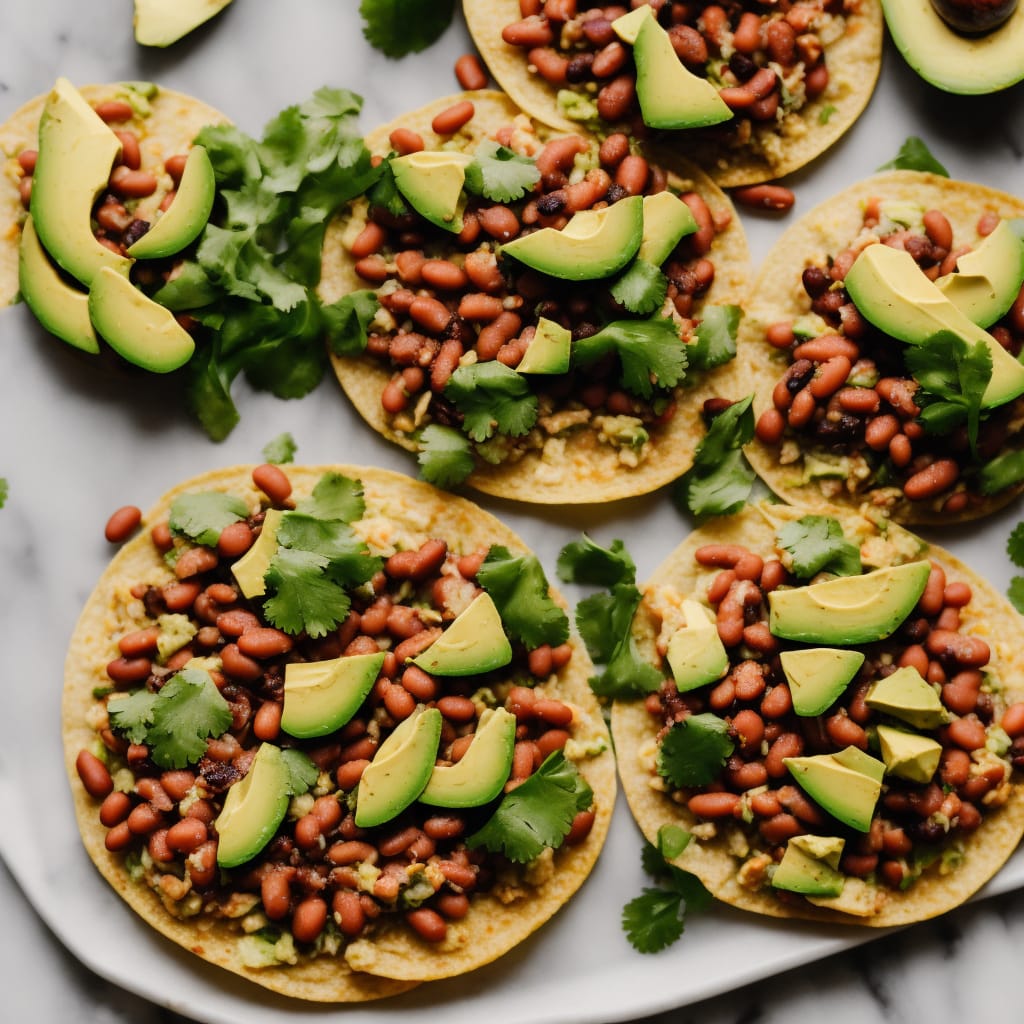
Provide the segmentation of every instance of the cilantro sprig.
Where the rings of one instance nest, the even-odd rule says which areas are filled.
[[[511,149],[492,140],[485,140],[475,149],[473,162],[465,168],[465,190],[498,203],[507,203],[520,199],[535,186],[540,179],[540,173],[533,159],[518,154]]]
[[[156,693],[138,689],[122,699],[109,701],[108,712],[112,728],[134,743],[148,745],[150,758],[161,768],[178,769],[197,762],[205,753],[207,740],[221,735],[231,726],[232,716],[228,703],[219,692],[208,673],[202,670],[186,668],[178,672]]]
[[[216,546],[222,530],[232,523],[248,516],[248,508],[245,502],[236,496],[216,491],[205,491],[178,495],[171,504],[168,521],[171,532],[176,535],[189,538],[199,544],[210,547]]]
[[[635,258],[619,278],[612,284],[610,290],[613,298],[628,310],[639,315],[650,314],[662,306],[667,295],[668,279],[659,268],[641,258]]]
[[[1020,522],[1014,527],[1007,541],[1007,553],[1012,564],[1019,568],[1024,568],[1024,522]],[[1016,575],[1011,578],[1008,590],[1008,595],[1011,602],[1018,611],[1024,614],[1024,575]]]
[[[417,457],[424,480],[438,487],[450,488],[463,482],[473,471],[475,465],[471,441],[456,428],[437,424],[428,424],[418,435],[419,448]]]
[[[800,578],[809,579],[821,572],[827,572],[840,576],[860,575],[862,568],[859,547],[844,537],[841,524],[835,518],[816,515],[808,515],[784,525],[777,533],[777,542],[780,548],[789,553],[792,571]]]
[[[671,727],[662,739],[657,758],[657,772],[677,788],[706,785],[718,778],[722,767],[734,748],[734,742],[728,735],[728,723],[711,712],[688,716]]]
[[[426,49],[438,39],[453,20],[454,0],[361,0],[359,9],[364,23],[364,36],[370,44],[388,57],[397,58]]]
[[[910,136],[902,144],[895,158],[879,166],[877,170],[897,169],[906,170],[926,171],[949,178],[949,172],[933,155],[926,144],[920,137]]]
[[[650,398],[655,387],[672,388],[684,379],[688,362],[686,347],[680,338],[675,322],[668,318],[655,317],[647,320],[627,320],[613,321],[589,337],[576,340],[573,346],[573,361],[580,365],[588,365],[610,353],[616,353],[621,363],[622,374],[620,381],[625,390],[642,398]]]
[[[264,446],[261,453],[266,462],[274,464],[288,464],[293,462],[297,447],[294,439],[290,432],[282,432]]]
[[[463,415],[463,430],[473,440],[479,442],[489,439],[496,432],[515,437],[528,433],[536,421],[538,413],[538,399],[531,391],[527,379],[512,369],[497,361],[488,361],[460,367],[452,374],[444,388],[444,395]]]
[[[698,877],[668,862],[683,852],[691,837],[689,833],[677,826],[665,825],[659,831],[656,845],[646,842],[642,853],[642,861],[645,872],[661,883],[659,887],[647,887],[623,908],[622,925],[631,944],[641,953],[655,953],[673,944],[683,934],[686,915],[701,911],[713,898]]]
[[[733,359],[736,354],[736,336],[743,310],[737,305],[712,305],[703,310],[701,322],[696,326],[694,340],[688,345],[687,352],[690,366],[695,369],[705,370],[719,366]]]
[[[485,825],[465,841],[470,848],[483,847],[492,852],[502,854],[514,863],[525,863],[534,859],[547,847],[558,848],[568,834],[576,813],[588,809],[593,801],[593,792],[572,762],[566,759],[560,750],[549,755],[537,770],[520,785],[504,796],[492,816]]]

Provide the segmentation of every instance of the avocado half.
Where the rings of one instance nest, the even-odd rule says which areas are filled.
[[[1005,89],[1024,78],[1024,5],[1019,6],[1002,25],[990,32],[979,35],[964,35],[952,29],[935,10],[930,0],[881,0],[882,9],[893,41],[906,61],[925,81],[947,92],[966,95],[988,94]]]

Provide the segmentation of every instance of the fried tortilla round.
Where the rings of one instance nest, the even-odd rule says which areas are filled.
[[[691,466],[695,448],[705,433],[701,412],[705,399],[719,395],[741,398],[742,381],[735,380],[734,361],[694,376],[675,390],[676,414],[665,424],[649,427],[650,441],[643,459],[635,466],[626,465],[615,446],[596,443],[593,428],[569,432],[558,465],[552,465],[541,449],[527,450],[521,458],[491,465],[480,460],[466,482],[478,491],[525,502],[559,504],[599,502],[645,494],[677,478]],[[365,143],[374,155],[387,155],[390,149],[389,136],[397,128],[408,128],[422,135],[428,150],[453,142],[468,151],[506,125],[525,116],[506,96],[490,89],[440,99],[369,132]],[[709,257],[714,262],[714,280],[693,311],[696,318],[707,305],[741,303],[747,283],[749,252],[743,228],[729,199],[696,166],[676,163],[677,174],[669,183],[681,192],[695,191],[701,195],[717,220],[729,223],[716,236]],[[413,452],[419,450],[415,436],[395,429],[381,402],[381,394],[393,374],[385,362],[370,355],[333,358],[334,369],[344,390],[366,422],[386,438]],[[324,246],[320,294],[325,301],[332,301],[368,285],[357,273],[349,247],[367,212],[364,202],[329,226]],[[475,117],[455,136],[438,136],[430,126],[436,115],[464,98],[475,105]],[[535,123],[530,127],[542,142],[558,134]],[[443,251],[435,254],[443,259],[451,253]]]
[[[126,100],[135,111],[131,119],[110,123],[113,130],[134,133],[140,142],[141,170],[154,174],[159,182],[156,192],[139,203],[136,214],[146,220],[146,212],[155,213],[166,194],[176,186],[164,168],[164,160],[173,155],[187,153],[194,138],[205,125],[226,123],[228,119],[222,113],[193,97],[148,83],[126,83],[83,85],[78,91],[93,106],[109,100]],[[25,174],[17,159],[20,152],[37,149],[38,124],[48,95],[42,94],[25,104],[0,126],[0,156],[3,160],[3,172],[0,176],[0,307],[10,304],[18,294],[18,253],[22,225],[27,214],[18,189]]]
[[[804,269],[811,266],[822,267],[857,241],[860,246],[869,233],[862,227],[866,204],[876,201],[912,211],[938,210],[945,214],[953,230],[954,244],[977,245],[979,220],[987,215],[1009,218],[1024,216],[1024,200],[978,184],[957,181],[925,172],[891,171],[869,177],[819,205],[787,229],[768,254],[752,286],[739,339],[743,367],[755,391],[755,417],[773,405],[772,391],[790,362],[788,356],[768,343],[764,333],[771,324],[796,321],[810,313],[811,301],[801,282]],[[803,434],[792,437],[787,430],[782,445],[766,445],[756,438],[746,448],[748,460],[767,485],[788,503],[813,511],[836,507],[853,511],[866,502],[884,509],[897,523],[942,525],[981,518],[1010,502],[1024,487],[1024,482],[987,496],[973,493],[965,507],[955,510],[946,506],[947,491],[933,501],[907,499],[899,486],[865,483],[861,472],[814,472],[807,458],[823,457],[828,462],[827,446],[810,447]],[[1019,398],[1005,407],[1011,418],[999,447],[983,453],[984,462],[1023,446],[1018,417],[1023,404]],[[892,357],[906,347],[901,342],[892,341]]]
[[[617,784],[608,731],[587,681],[593,668],[583,645],[574,640],[571,662],[543,683],[544,693],[573,705],[575,734],[588,744],[588,751],[576,764],[594,793],[594,826],[583,842],[557,850],[543,872],[535,872],[526,884],[498,886],[491,892],[473,895],[467,916],[449,922],[447,939],[431,944],[418,938],[398,915],[382,915],[371,934],[348,943],[336,955],[300,956],[297,963],[251,968],[244,964],[237,944],[242,932],[224,919],[178,918],[169,913],[159,896],[143,882],[133,880],[122,855],[108,851],[96,801],[85,791],[74,765],[78,752],[96,743],[95,716],[104,706],[94,693],[111,685],[104,667],[118,654],[116,638],[139,628],[146,614],[128,591],[139,582],[159,586],[176,579],[150,539],[149,528],[166,520],[172,500],[185,493],[222,490],[243,499],[255,511],[263,494],[252,484],[250,465],[216,470],[188,480],[164,495],[143,520],[143,533],[125,544],[112,561],[89,598],[73,633],[67,655],[61,729],[77,821],[87,853],[116,892],[157,931],[201,958],[283,995],[320,1002],[356,1002],[397,994],[423,981],[453,976],[486,964],[512,949],[547,921],[581,886],[597,860],[608,831]],[[523,541],[501,522],[472,503],[386,470],[343,466],[286,467],[297,498],[308,495],[325,471],[338,472],[361,482],[367,511],[356,527],[373,550],[392,554],[394,541],[422,543],[429,538],[447,538],[450,549],[469,552],[495,544],[505,546],[514,555],[528,553]]]
[[[790,111],[772,121],[743,123],[753,126],[748,139],[728,129],[728,123],[708,130],[650,131],[651,157],[671,168],[683,153],[686,160],[698,164],[723,188],[752,184],[780,177],[798,169],[825,151],[853,125],[871,98],[881,66],[884,21],[879,3],[863,2],[842,18],[843,30],[825,44],[825,61],[829,71],[829,84],[824,92],[797,111]],[[581,125],[565,116],[557,101],[563,86],[554,86],[530,68],[525,49],[503,42],[502,29],[522,18],[518,0],[464,0],[463,9],[473,40],[497,83],[531,116],[562,131],[579,131]],[[603,132],[622,126],[604,125]]]
[[[987,882],[1014,851],[1024,833],[1024,789],[1019,781],[1012,782],[1004,805],[986,810],[979,828],[962,840],[963,856],[948,870],[932,865],[904,891],[878,886],[873,898],[885,897],[875,914],[856,916],[814,906],[805,900],[780,898],[768,883],[757,889],[742,885],[736,872],[744,861],[737,852],[743,844],[741,827],[728,821],[717,826],[714,838],[693,840],[673,863],[699,876],[716,898],[739,908],[775,917],[794,917],[841,924],[880,927],[903,925],[933,917],[959,906]],[[968,606],[962,609],[962,631],[987,640],[1007,705],[1024,698],[1024,624],[1010,605],[987,581],[947,551],[879,518],[879,526],[861,516],[841,515],[845,537],[870,545],[886,545],[907,561],[928,558],[945,568],[948,581],[968,582],[973,596]],[[633,636],[650,661],[661,664],[654,647],[660,620],[652,613],[646,597],[659,587],[670,587],[682,594],[704,602],[707,586],[719,570],[698,565],[693,554],[704,544],[739,544],[767,559],[778,556],[774,535],[780,526],[804,514],[789,506],[752,506],[735,516],[720,519],[694,532],[667,557],[644,588],[645,598],[633,623]],[[646,837],[655,843],[660,827],[670,824],[692,830],[699,822],[686,805],[659,788],[653,765],[659,721],[639,701],[617,701],[613,708],[612,727],[621,782],[631,810]],[[786,783],[785,778],[770,782],[770,786]]]

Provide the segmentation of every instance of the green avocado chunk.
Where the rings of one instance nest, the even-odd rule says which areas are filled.
[[[266,587],[264,578],[269,565],[277,550],[277,534],[283,514],[283,509],[268,509],[265,514],[260,533],[248,551],[233,563],[232,572],[243,596],[250,599],[264,595]]]
[[[957,32],[946,23],[933,7],[931,0],[882,0],[882,9],[893,41],[907,63],[927,82],[946,92],[969,95],[993,93],[1009,87],[1024,78],[1024,5],[1019,6],[1002,25],[984,34],[968,35]]]
[[[981,328],[988,328],[1009,310],[1019,293],[1024,277],[1024,245],[1005,219],[972,250],[959,257],[956,272],[941,276],[933,283],[970,320]]]
[[[47,97],[40,120],[38,154],[33,179],[30,208],[40,241],[52,259],[82,284],[89,286],[100,267],[109,267],[125,277],[133,261],[106,248],[94,236],[91,221],[92,208],[99,194],[106,189],[112,168],[121,151],[121,142],[70,82],[62,76]]]
[[[419,797],[420,802],[428,805],[452,808],[476,807],[488,803],[499,795],[508,779],[512,764],[517,720],[514,715],[502,708],[486,709],[480,717],[474,737],[463,757],[452,766],[435,765],[426,787]]]
[[[769,629],[776,636],[806,643],[845,646],[875,641],[890,636],[913,610],[924,590],[931,568],[927,560],[883,568],[862,575],[843,577],[802,587],[775,590],[769,594],[770,615]]]
[[[376,682],[386,653],[382,652],[347,656],[318,662],[288,663],[285,668],[284,695],[281,728],[287,734],[301,738],[324,736],[344,726],[359,709]]]
[[[155,47],[166,47],[177,41],[214,16],[229,4],[232,0],[134,0],[134,30],[136,42],[140,45]]]
[[[887,773],[901,777],[917,783],[926,784],[930,782],[938,768],[942,752],[942,745],[928,737],[879,724],[877,731],[882,757],[885,764]]]
[[[728,671],[729,659],[718,633],[717,626],[712,620],[708,611],[697,601],[686,599],[681,606],[687,623],[673,633],[669,641],[666,656],[679,692],[687,692],[719,679]]]
[[[189,152],[179,185],[172,203],[147,232],[128,248],[127,253],[134,258],[161,258],[178,253],[196,239],[208,222],[213,206],[216,190],[214,170],[205,146],[194,146]]]
[[[845,877],[838,869],[839,860],[846,841],[842,838],[811,835],[802,835],[789,838],[782,860],[772,874],[771,883],[773,887],[803,895],[828,896],[839,896],[845,884]]]
[[[89,316],[87,293],[71,286],[63,279],[40,244],[31,215],[24,222],[19,249],[19,289],[28,307],[46,330],[74,347],[91,354],[99,353],[99,344]]]
[[[435,151],[425,150],[389,160],[396,187],[417,212],[429,222],[442,229],[457,234],[463,230],[463,213],[467,200],[464,192],[465,169],[474,159],[468,154],[451,151]]]
[[[917,728],[927,729],[936,728],[948,722],[949,715],[934,688],[911,666],[905,666],[888,676],[875,682],[864,699],[867,705],[873,709],[888,714]]]
[[[995,338],[974,323],[927,278],[909,253],[880,243],[866,246],[851,266],[844,280],[844,286],[861,314],[875,326],[907,344],[924,345],[937,334],[952,333],[969,345],[981,341],[986,345],[992,355],[992,375],[982,399],[982,405],[987,408],[1002,405],[1024,393],[1024,366],[999,344]]]
[[[660,267],[684,237],[697,231],[697,223],[688,205],[675,194],[668,190],[643,197],[643,237],[636,257],[656,267]]]
[[[881,789],[881,774],[877,777],[850,767],[831,754],[785,758],[784,763],[796,782],[824,809],[839,821],[860,832],[868,832]],[[884,764],[877,762],[879,770],[884,771]]]
[[[489,594],[482,592],[451,623],[433,643],[411,661],[428,673],[443,676],[460,676],[484,673],[508,664],[512,659],[512,648],[502,626],[500,615]]]
[[[501,246],[501,253],[545,274],[565,280],[589,280],[607,277],[624,267],[636,254],[643,237],[643,197],[631,195],[601,210],[586,210],[575,213],[563,230],[547,227],[517,238]]]
[[[89,290],[88,305],[91,320],[96,330],[113,349],[127,361],[152,372],[165,373],[178,369],[190,359],[194,351],[194,340],[177,321],[172,313],[149,298],[126,278],[110,267],[101,267],[94,276]]]
[[[357,790],[355,824],[362,828],[373,827],[392,820],[419,797],[428,782],[436,761],[442,723],[441,711],[420,705],[410,717],[401,722],[380,746],[362,775]]]
[[[811,648],[785,651],[780,654],[780,661],[791,692],[794,712],[799,716],[812,717],[822,714],[843,692],[857,673],[866,658],[862,652],[830,648]]]
[[[231,786],[226,795],[222,810],[213,824],[218,836],[217,863],[221,868],[231,868],[249,861],[259,853],[274,835],[289,807],[289,772],[281,749],[269,743],[262,743],[245,777]]]
[[[552,320],[542,317],[538,321],[535,334],[528,346],[525,354],[516,369],[518,373],[557,374],[567,373],[570,366],[571,344],[571,331]]]

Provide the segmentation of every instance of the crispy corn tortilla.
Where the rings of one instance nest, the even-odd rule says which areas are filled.
[[[884,889],[889,897],[880,911],[869,917],[856,917],[815,906],[803,900],[783,903],[770,887],[755,892],[739,884],[735,873],[741,862],[730,851],[730,840],[740,829],[726,825],[713,840],[693,840],[673,863],[699,876],[716,898],[739,908],[775,917],[798,917],[824,922],[882,927],[907,924],[939,915],[963,903],[994,875],[1013,852],[1024,833],[1024,787],[1016,781],[1003,808],[986,812],[982,825],[964,842],[964,860],[946,875],[935,869],[925,872],[906,892]],[[923,544],[924,550],[912,558],[930,558],[942,564],[950,581],[969,582],[974,596],[962,613],[962,631],[981,636],[989,643],[1008,704],[1024,698],[1024,624],[1012,607],[988,582],[943,548],[927,544],[895,524],[887,525],[893,543]],[[624,793],[641,830],[653,843],[664,823],[690,828],[698,821],[685,806],[652,787],[654,742],[658,724],[639,701],[617,701],[613,708],[612,729]],[[754,506],[695,531],[662,562],[644,589],[670,585],[686,596],[704,597],[708,583],[718,570],[701,567],[694,559],[695,550],[706,543],[741,544],[764,557],[775,556],[774,539],[778,526],[801,517],[802,512],[787,506]],[[632,627],[639,646],[653,661],[659,661],[653,645],[659,624],[643,602]],[[863,541],[881,536],[880,530],[861,516],[841,515],[845,536]]]
[[[568,667],[543,686],[548,694],[575,705],[579,713],[578,738],[602,741],[604,750],[577,763],[594,793],[595,823],[585,842],[555,852],[551,873],[525,897],[503,902],[493,893],[474,896],[468,916],[449,925],[448,939],[439,945],[422,942],[399,919],[348,945],[337,957],[322,957],[290,966],[250,969],[241,964],[237,947],[238,932],[219,921],[198,926],[171,916],[151,889],[130,879],[122,857],[105,850],[105,829],[98,820],[98,805],[83,789],[74,765],[78,752],[94,743],[96,735],[88,720],[95,688],[110,685],[104,667],[116,654],[115,638],[139,626],[124,609],[131,603],[129,588],[138,582],[162,583],[174,578],[147,535],[150,526],[166,519],[172,499],[185,492],[224,490],[243,498],[256,510],[261,498],[251,481],[251,467],[241,466],[206,473],[183,483],[164,495],[143,521],[143,533],[127,543],[114,558],[88,600],[72,636],[67,657],[62,713],[65,757],[79,828],[87,851],[103,876],[135,911],[169,939],[206,960],[276,992],[301,999],[332,1002],[365,1001],[405,991],[417,982],[458,975],[483,965],[506,953],[549,919],[583,883],[595,863],[607,835],[616,789],[614,762],[606,726],[587,682],[593,667],[581,643],[573,641],[574,653]],[[467,552],[493,544],[503,545],[516,554],[527,550],[522,540],[494,517],[469,502],[385,470],[343,466],[289,467],[288,472],[296,496],[307,495],[325,471],[335,470],[363,482],[367,511],[360,528],[373,549],[392,554],[394,540],[418,544],[431,537],[447,538],[451,546]]]
[[[166,157],[187,152],[197,133],[204,125],[227,123],[227,118],[217,110],[188,95],[158,87],[157,95],[147,100],[151,112],[144,117],[137,114],[131,120],[112,124],[112,129],[134,132],[140,140],[141,169],[155,174],[159,182],[157,191],[139,204],[139,215],[145,217],[146,211],[155,212],[166,193],[175,186],[163,166]],[[37,148],[38,123],[48,96],[42,94],[22,106],[0,127],[0,158],[3,162],[0,177],[0,307],[10,304],[18,294],[18,252],[21,230],[26,214],[19,195],[19,184],[23,175],[16,156],[24,150]],[[81,86],[79,90],[87,101],[94,104],[107,100],[128,98],[124,85],[113,83]]]
[[[694,450],[705,432],[700,410],[705,399],[718,395],[742,398],[743,377],[734,370],[735,361],[694,377],[695,383],[677,389],[678,411],[667,425],[651,429],[650,453],[633,469],[620,462],[618,448],[597,442],[591,429],[569,434],[562,461],[553,466],[537,451],[528,451],[523,458],[494,466],[480,465],[466,482],[483,493],[522,501],[559,504],[600,502],[647,493],[680,476],[691,466]],[[671,183],[682,191],[696,190],[704,197],[712,212],[731,218],[728,227],[717,236],[710,256],[715,265],[715,279],[699,306],[714,304],[740,304],[745,293],[749,253],[743,229],[728,198],[696,166],[677,164],[678,177]],[[375,156],[389,153],[389,134],[399,126],[420,132],[430,150],[449,138],[436,135],[430,127],[434,116],[464,97],[474,102],[476,115],[454,139],[470,150],[501,127],[523,114],[507,97],[495,91],[486,90],[442,98],[369,132],[365,143]],[[385,363],[371,356],[333,358],[333,366],[343,388],[364,419],[383,436],[413,452],[419,449],[414,437],[393,429],[381,405],[381,394],[392,373]],[[348,247],[366,216],[366,204],[362,203],[329,226],[326,236],[319,293],[329,303],[367,284],[356,273]],[[540,139],[558,135],[536,125]]]
[[[682,156],[701,167],[723,188],[752,184],[783,176],[801,167],[826,150],[850,128],[869,102],[880,70],[884,23],[880,5],[872,0],[863,0],[857,13],[849,15],[845,33],[825,49],[830,78],[826,92],[798,112],[789,114],[777,122],[754,125],[750,142],[741,144],[716,130],[651,133],[652,157],[667,167]],[[529,70],[525,51],[502,41],[502,28],[522,18],[518,0],[464,0],[463,9],[471,36],[495,80],[531,116],[562,131],[580,131],[580,125],[561,114],[557,101],[558,88]]]
[[[772,390],[787,366],[787,358],[765,341],[765,327],[779,321],[791,321],[810,312],[810,301],[801,284],[801,273],[811,263],[824,267],[826,258],[846,249],[862,232],[863,206],[871,197],[943,210],[953,227],[955,244],[978,242],[977,223],[981,215],[989,211],[1003,217],[1024,217],[1024,200],[978,184],[960,182],[925,172],[891,171],[873,175],[820,204],[787,229],[768,254],[752,286],[738,342],[744,368],[755,391],[755,417],[772,405]],[[853,511],[866,501],[885,507],[892,519],[907,524],[941,524],[980,518],[1009,503],[1024,487],[1024,483],[983,499],[954,516],[924,502],[910,502],[892,488],[853,492],[846,489],[825,493],[819,480],[800,483],[802,462],[780,464],[778,450],[754,439],[745,451],[754,469],[775,493],[789,503],[816,512],[833,505]],[[1011,437],[1012,447],[1021,447],[1021,439]]]

